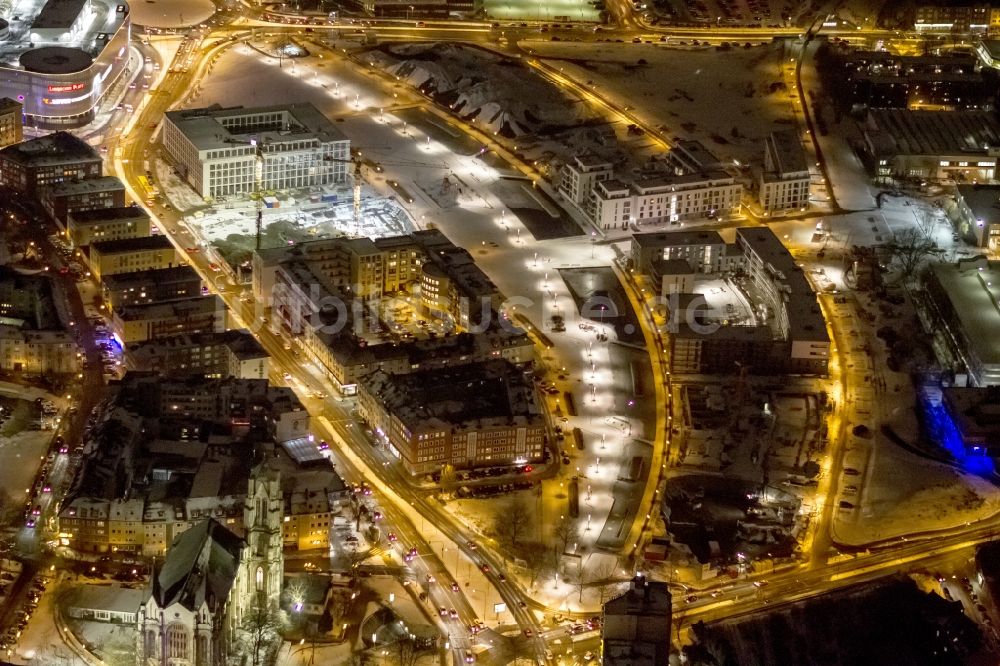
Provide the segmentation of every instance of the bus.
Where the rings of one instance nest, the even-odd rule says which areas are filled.
[[[143,175],[138,177],[139,184],[141,189],[141,193],[147,198],[156,197],[159,193],[158,188],[152,184],[147,176]]]

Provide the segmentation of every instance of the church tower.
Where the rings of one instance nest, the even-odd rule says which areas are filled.
[[[248,484],[247,498],[244,513],[244,525],[247,545],[245,559],[248,602],[277,607],[280,599],[284,571],[282,530],[283,512],[283,498],[281,490],[279,472],[262,463],[252,470]]]

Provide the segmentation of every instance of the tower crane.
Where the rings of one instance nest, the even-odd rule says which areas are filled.
[[[254,188],[252,194],[255,199],[255,249],[259,251],[261,247],[263,226],[264,188],[264,157],[266,141],[253,138],[246,140],[227,138],[228,143],[251,146],[254,150]],[[361,221],[361,201],[362,159],[360,151],[352,151],[352,155],[348,158],[324,157],[325,161],[348,164],[353,164],[353,220],[356,235],[360,235]],[[448,169],[446,164],[431,164],[415,162],[399,162],[394,164],[427,168]],[[446,185],[450,185],[446,175],[443,181]],[[382,167],[376,167],[380,172]]]

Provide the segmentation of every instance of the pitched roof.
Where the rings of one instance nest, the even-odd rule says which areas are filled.
[[[206,601],[213,612],[225,602],[235,581],[245,541],[211,517],[195,525],[175,538],[168,551],[162,567],[154,579],[152,594],[161,609],[176,603],[194,612]]]

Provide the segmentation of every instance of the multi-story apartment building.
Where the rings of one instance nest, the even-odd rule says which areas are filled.
[[[602,666],[667,666],[670,662],[670,649],[672,598],[667,583],[650,581],[639,573],[630,583],[625,593],[603,604],[602,633]]]
[[[624,229],[631,225],[677,222],[688,219],[719,217],[739,213],[744,188],[723,170],[718,158],[697,141],[678,141],[652,173],[637,177],[628,182],[614,177],[612,163],[597,158],[581,156],[565,166],[561,172],[560,193],[596,226],[603,229]]]
[[[362,379],[358,393],[358,409],[361,416],[400,458],[405,468],[412,474],[424,474],[439,470],[447,463],[459,468],[519,464],[542,460],[546,435],[546,421],[536,400],[534,386],[521,369],[502,359],[441,369],[395,375],[379,370]]]
[[[357,392],[357,384],[364,376],[380,369],[390,373],[399,374],[425,369],[442,368],[494,359],[503,359],[515,364],[524,365],[534,360],[534,344],[523,331],[494,326],[479,334],[462,333],[425,340],[406,341],[390,344],[360,344],[351,334],[351,325],[338,332],[325,332],[322,327],[308,328],[303,345],[326,372],[333,383],[347,396]]]
[[[102,158],[89,144],[69,133],[60,131],[0,149],[0,185],[31,197],[36,196],[39,188],[58,184],[102,177]]]
[[[291,537],[287,545],[314,548],[324,521],[328,526],[348,493],[347,487],[322,456],[314,456],[326,464],[301,467],[281,448],[267,443],[273,441],[308,441],[308,415],[289,388],[268,386],[267,380],[214,380],[195,375],[182,378],[164,378],[152,373],[128,373],[124,379],[111,385],[111,395],[84,446],[84,464],[77,484],[59,512],[59,534],[62,544],[78,552],[95,553],[125,551],[160,557],[176,537],[205,518],[213,518],[241,535],[254,527],[244,521],[244,510],[256,491],[250,452],[256,446],[265,447],[268,464],[280,471],[281,497],[275,497],[275,510],[292,507],[295,517],[286,522]],[[267,472],[268,485],[279,477]],[[280,549],[282,535],[275,534]]]
[[[979,4],[959,5],[950,3],[920,5],[916,7],[914,18],[914,29],[921,32],[930,33],[983,33],[988,31],[992,25],[997,25],[1000,21],[1000,8],[993,7],[988,3]]]
[[[129,345],[125,353],[125,362],[128,369],[148,370],[164,374],[189,373],[202,374],[210,378],[234,377],[244,379],[267,379],[270,366],[268,354],[247,330],[230,330],[229,331],[179,335],[165,337]]]
[[[163,128],[163,146],[182,177],[202,196],[214,198],[253,192],[255,188],[255,170],[258,151],[263,155],[262,185],[267,190],[341,184],[346,182],[350,157],[349,140],[310,103],[251,108],[236,107],[177,110],[166,113]]]
[[[693,272],[702,273],[716,273],[722,270],[721,263],[726,254],[727,245],[717,231],[679,231],[675,232],[653,232],[632,235],[631,258],[634,268],[643,274],[652,275],[657,272],[657,264],[662,261],[683,260],[689,264]]]
[[[68,216],[71,212],[125,207],[125,187],[118,178],[111,176],[104,176],[81,181],[65,182],[47,186],[40,190],[40,200],[43,207],[60,226],[64,226]]]
[[[229,319],[225,303],[215,294],[181,300],[132,305],[115,310],[112,315],[112,328],[120,343],[124,345],[187,333],[198,333],[219,332],[227,330]]]
[[[795,260],[772,231],[766,228],[738,228],[734,245],[725,245],[716,232],[676,232],[637,234],[633,237],[632,260],[639,272],[652,277],[658,290],[663,285],[691,285],[698,274],[740,272],[745,275],[752,290],[751,298],[765,315],[752,325],[699,327],[691,325],[687,312],[671,312],[671,371],[679,373],[710,374],[735,372],[739,365],[755,373],[786,372],[826,375],[830,348],[829,333],[815,294]],[[675,280],[678,263],[687,264],[690,280]],[[667,307],[685,309],[688,302],[679,295]]]
[[[22,123],[23,117],[23,108],[21,104],[15,100],[8,98],[0,98],[0,148],[20,143],[23,139]]]
[[[795,130],[782,130],[771,133],[765,140],[764,166],[758,177],[758,195],[764,214],[771,215],[787,211],[802,211],[808,206],[810,177],[808,166],[800,138]]]
[[[119,208],[103,208],[87,210],[77,210],[69,213],[63,232],[73,247],[83,247],[98,242],[150,236],[152,228],[149,213],[139,205]]]
[[[348,300],[372,300],[422,284],[429,286],[427,297],[423,304],[429,313],[448,319],[459,328],[467,329],[479,322],[481,312],[499,307],[500,295],[495,286],[476,264],[467,251],[454,245],[438,230],[417,231],[409,235],[374,239],[332,239],[300,243],[288,248],[267,249],[256,252],[253,259],[253,290],[257,300],[272,308],[274,314],[292,334],[302,334],[308,322],[313,322],[325,303],[330,306],[352,308]],[[429,264],[435,265],[435,269],[424,269]]]
[[[123,307],[198,297],[202,295],[204,284],[196,271],[191,266],[176,266],[168,268],[162,268],[123,273],[101,274],[102,299],[105,305],[114,311]]]
[[[0,370],[28,375],[63,374],[77,374],[82,366],[82,353],[73,335],[65,331],[53,330],[30,330],[14,326],[0,324]]]
[[[597,182],[611,179],[613,175],[613,164],[596,156],[576,156],[572,162],[566,164],[562,170],[559,191],[565,199],[577,208],[590,219],[594,218],[592,192]]]
[[[594,223],[602,229],[626,228],[631,224],[638,225],[681,221],[690,219],[722,217],[739,213],[744,187],[732,177],[722,172],[709,174],[662,175],[626,183],[616,179],[598,181],[593,189],[591,207]]]
[[[99,282],[108,275],[169,268],[179,265],[180,261],[173,245],[166,236],[157,235],[96,242],[92,243],[89,248],[88,261],[92,273]]]

